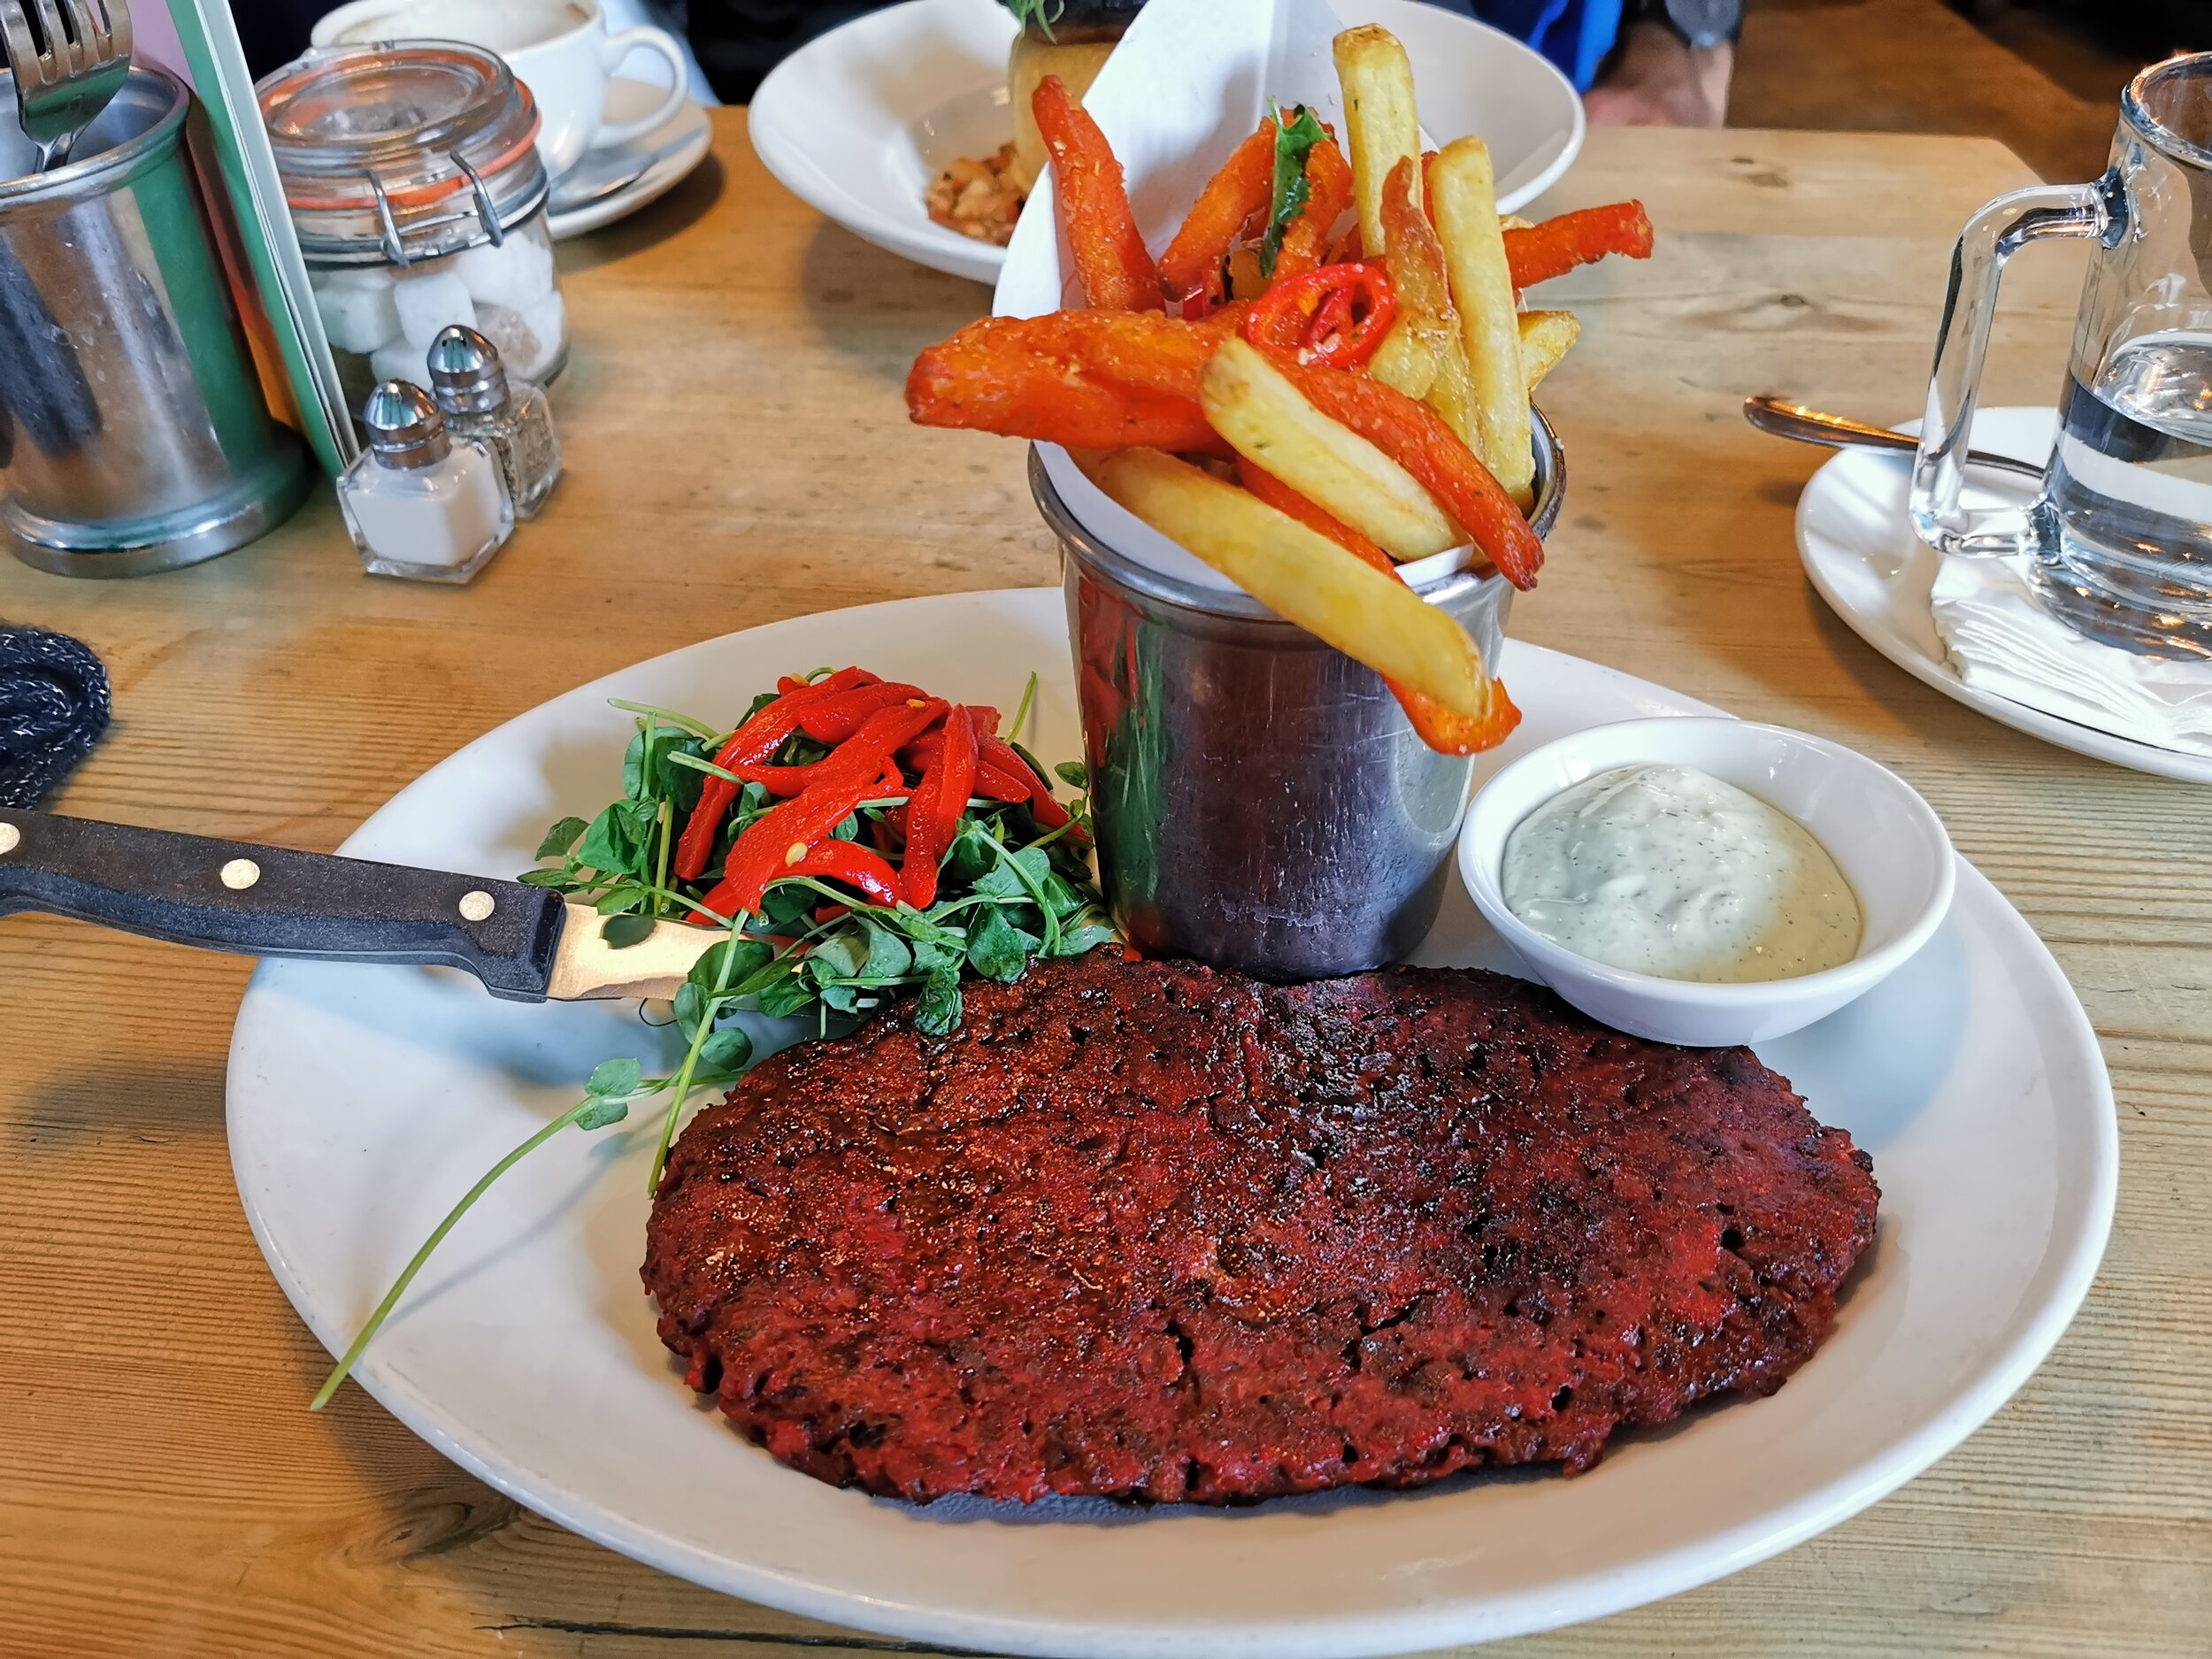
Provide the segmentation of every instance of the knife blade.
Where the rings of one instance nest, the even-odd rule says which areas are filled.
[[[0,808],[0,915],[37,910],[198,948],[261,956],[443,965],[470,972],[497,998],[531,1002],[673,996],[694,963],[724,935],[718,930],[663,921],[638,943],[618,948],[605,941],[597,911],[546,889],[515,882],[35,812]]]

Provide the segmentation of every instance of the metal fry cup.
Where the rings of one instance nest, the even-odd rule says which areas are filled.
[[[1186,956],[1268,979],[1306,979],[1363,971],[1405,956],[1432,926],[1470,793],[1473,760],[1436,754],[1420,741],[1378,675],[1238,591],[1198,588],[1139,564],[1106,546],[1072,518],[1033,449],[1028,472],[1036,503],[1060,541],[1102,887],[1116,923],[1147,954]],[[1460,570],[1415,590],[1466,626],[1495,672],[1512,588],[1502,577]],[[1540,413],[1534,420],[1536,533],[1548,533],[1563,498],[1564,457]]]

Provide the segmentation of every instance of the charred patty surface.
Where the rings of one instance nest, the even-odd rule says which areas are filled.
[[[660,1335],[732,1419],[782,1461],[825,1480],[920,1501],[957,1493],[1027,1502],[1053,1493],[1222,1503],[1356,1483],[1412,1486],[1482,1463],[1592,1464],[1617,1425],[1658,1423],[1719,1392],[1772,1393],[1830,1328],[1837,1288],[1874,1235],[1878,1194],[1867,1159],[1745,1049],[1672,1049],[1595,1025],[1536,986],[1488,973],[1403,969],[1286,988],[1180,964],[1121,962],[1103,951],[969,992],[964,1027],[933,1041],[898,1017],[771,1058],[681,1136],[652,1213],[643,1279],[661,1309]]]

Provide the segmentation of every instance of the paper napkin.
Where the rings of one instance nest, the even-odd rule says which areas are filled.
[[[1944,557],[1932,585],[1932,604],[1934,624],[1954,668],[1968,686],[2071,721],[2156,747],[2212,757],[2212,661],[2155,659],[2088,640],[2052,618],[2039,603],[2017,559]]]

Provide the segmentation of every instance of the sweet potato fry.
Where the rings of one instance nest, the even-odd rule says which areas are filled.
[[[1353,172],[1333,138],[1315,144],[1308,154],[1303,173],[1309,188],[1308,203],[1286,230],[1272,279],[1280,282],[1309,273],[1326,261],[1331,232],[1354,198]]]
[[[1238,334],[1248,306],[1238,303],[1217,310],[1202,321],[1191,322],[1149,313],[1088,312],[1062,314],[1084,320],[1069,334],[1070,347],[1086,368],[1132,388],[1197,403],[1204,369],[1224,341]]]
[[[1412,67],[1402,44],[1385,28],[1369,24],[1345,30],[1334,38],[1333,58],[1341,88],[1350,148],[1350,158],[1363,246],[1371,257],[1386,252],[1387,245],[1381,209],[1383,185],[1400,159],[1419,157],[1421,148]]]
[[[1457,622],[1423,602],[1394,578],[1372,569],[1328,538],[1274,510],[1235,485],[1154,449],[1133,449],[1091,458],[1087,470],[1107,495],[1225,575],[1280,615],[1389,678],[1471,719],[1484,717],[1489,705],[1479,654]]]
[[[1367,440],[1414,479],[1464,527],[1478,549],[1518,588],[1532,587],[1543,557],[1542,543],[1491,472],[1431,408],[1365,375],[1281,363],[1276,366],[1310,407]],[[1216,363],[1217,371],[1227,354],[1226,347]],[[1209,417],[1215,415],[1210,396],[1207,403]],[[1314,496],[1325,510],[1331,503]]]
[[[1426,746],[1442,754],[1469,755],[1494,748],[1513,731],[1521,718],[1501,683],[1485,674],[1483,682],[1488,705],[1483,716],[1471,717],[1456,713],[1438,702],[1391,680],[1385,682]],[[1263,503],[1333,541],[1372,567],[1403,578],[1381,549],[1248,459],[1240,458],[1239,476],[1245,488]]]
[[[1159,277],[1166,297],[1179,316],[1194,301],[1203,311],[1218,303],[1223,294],[1223,265],[1233,247],[1256,217],[1267,213],[1271,196],[1277,129],[1274,119],[1263,119],[1257,131],[1241,142],[1202,191],[1187,218],[1159,260]]]
[[[1432,493],[1374,443],[1314,407],[1290,377],[1296,366],[1277,361],[1240,338],[1222,343],[1202,377],[1202,403],[1215,429],[1238,451],[1401,559],[1420,558],[1458,545],[1465,539]],[[1332,371],[1336,379],[1356,378],[1345,371]]]
[[[1479,433],[1459,317],[1452,302],[1444,249],[1425,211],[1411,196],[1412,163],[1406,159],[1394,168],[1385,185],[1383,211],[1388,249],[1387,265],[1398,295],[1402,323],[1370,368],[1376,379],[1430,403],[1471,447]]]
[[[1156,447],[1175,450],[1217,449],[1220,444],[1196,401],[1105,379],[1087,366],[1079,349],[1084,332],[1099,313],[1058,313],[1036,319],[985,319],[921,353],[909,375],[907,392],[910,418],[919,425],[979,430],[1081,448]]]
[[[1160,310],[1164,303],[1158,273],[1133,219],[1121,165],[1094,119],[1072,99],[1058,76],[1046,76],[1033,97],[1033,109],[1053,163],[1059,210],[1087,304],[1098,308],[1125,311]]]
[[[1572,312],[1563,311],[1525,311],[1519,318],[1523,368],[1531,393],[1578,339],[1581,325]]]
[[[1498,483],[1515,502],[1526,505],[1533,471],[1527,384],[1521,363],[1517,302],[1499,228],[1492,162],[1486,144],[1470,137],[1446,146],[1430,172],[1435,223],[1446,255],[1452,294],[1458,311],[1473,398],[1478,453]]]
[[[1632,201],[1571,211],[1525,228],[1508,229],[1502,234],[1513,287],[1523,289],[1613,253],[1634,258],[1649,258],[1654,246],[1653,227],[1640,202]]]

